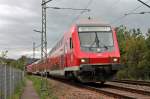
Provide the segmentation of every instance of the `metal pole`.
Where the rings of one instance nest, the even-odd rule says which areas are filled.
[[[14,94],[14,69],[12,69],[12,94]],[[15,97],[13,95],[12,99]]]
[[[35,58],[35,42],[33,42],[33,61]]]
[[[2,80],[3,76],[3,69],[1,63],[0,65],[0,71],[2,74],[0,76],[0,99],[2,99],[2,84],[3,78]]]
[[[5,70],[5,83],[4,84],[5,88],[4,91],[5,89],[5,94],[4,99],[7,99],[7,69],[6,64],[4,64]]]
[[[47,35],[46,32],[47,34],[46,29],[46,20],[47,22],[46,17],[46,4],[51,1],[53,0],[45,1],[46,0],[42,0],[42,5],[41,3],[42,7],[42,26],[41,41],[41,60],[43,64],[47,63],[46,60],[47,62]],[[44,71],[45,72],[41,73],[42,78],[41,79],[41,90],[45,90],[43,91],[47,90],[47,86],[45,82],[46,81],[42,81],[45,80],[43,78],[45,74],[46,76],[47,77],[46,73],[47,75],[46,71],[47,73],[47,70],[45,66]],[[46,61],[44,61],[45,59]]]
[[[10,78],[9,77],[10,81],[10,98],[11,99],[12,92],[12,88],[11,87],[12,87],[11,82],[12,84],[11,79],[12,81],[11,77],[12,79],[11,73],[12,75],[11,70],[11,65],[9,68],[10,76],[9,74]]]
[[[46,58],[45,59],[48,57],[47,56],[47,40],[46,27],[47,24],[46,23],[47,19],[46,21],[46,1],[44,0],[42,0],[42,31],[43,37],[42,41],[43,47],[43,53],[42,51],[43,55],[42,59]]]
[[[43,30],[44,32],[43,27],[43,21],[44,15],[43,17],[44,12],[43,8],[44,9],[42,5],[42,7],[42,27],[41,40],[41,59],[43,62],[43,32],[44,34]],[[42,0],[42,3],[43,5],[43,1],[44,2],[46,1]]]

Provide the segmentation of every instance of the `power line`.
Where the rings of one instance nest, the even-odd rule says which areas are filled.
[[[134,9],[129,12],[131,13],[142,7],[144,5],[139,5],[141,6],[138,6]],[[150,1],[150,0],[146,1],[146,3],[149,3]]]
[[[115,6],[121,2],[121,0],[116,0],[115,2],[111,4],[112,6],[110,7],[112,10]],[[111,9],[109,9],[109,10],[110,10]]]
[[[125,13],[124,15],[118,18],[111,22],[113,25],[113,23],[117,23],[119,21],[123,19],[127,16]],[[130,13],[132,13],[143,6],[144,5],[139,5],[141,6],[138,6],[134,9],[129,12]],[[146,1],[146,3],[149,3],[150,1],[150,0]]]
[[[150,12],[146,12],[142,11],[144,12],[134,13],[128,13],[124,15],[128,16],[126,15],[137,14],[144,14],[149,13],[150,15]]]
[[[125,18],[127,16],[125,15],[124,15],[120,17],[111,22],[111,24],[116,23],[121,20]]]
[[[37,48],[41,47],[41,44],[40,44],[36,46],[34,47]]]
[[[150,8],[150,5],[149,5],[144,2],[140,0],[137,0],[140,2],[149,8]]]
[[[79,10],[90,11],[90,9],[85,9],[73,8],[69,8],[57,7],[45,7],[47,8],[58,9],[59,11],[59,9],[72,10]]]
[[[33,42],[33,59],[35,59],[35,42]]]
[[[72,20],[71,24],[79,19],[81,16],[85,11],[81,11],[79,15]],[[88,7],[92,4],[93,0],[89,0],[87,4],[84,9],[88,9]]]
[[[35,54],[37,53],[35,53],[37,48],[41,47],[41,44],[40,44],[36,46],[36,44],[37,43],[33,42],[33,59],[35,59]]]
[[[87,11],[88,12],[92,10],[88,9],[88,7],[92,2],[94,0],[90,0],[85,8],[73,8],[61,7],[48,7],[47,5],[45,9],[50,8],[58,10],[64,9],[62,10],[82,10],[81,13],[82,14]],[[33,30],[36,32],[40,32],[42,31]]]
[[[50,2],[51,1],[53,0],[50,0],[42,2],[41,6],[42,5],[43,6]]]
[[[104,13],[107,15],[109,15],[111,13],[112,9],[114,9],[116,6],[117,5],[121,2],[121,0],[118,0],[114,1],[111,5],[113,6],[108,7],[108,10]],[[111,10],[110,11],[110,9],[111,9]]]

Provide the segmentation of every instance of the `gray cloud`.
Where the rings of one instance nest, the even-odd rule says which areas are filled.
[[[1,44],[0,50],[9,50],[9,54],[8,56],[12,58],[17,58],[21,55],[26,54],[31,55],[32,47],[32,43],[34,40],[38,46],[40,43],[40,34],[34,32],[33,29],[41,30],[41,9],[40,5],[41,1],[39,0],[0,0],[0,46]],[[150,26],[149,20],[150,14],[140,15],[131,15],[126,17],[121,20],[117,19],[120,17],[129,12],[141,4],[135,0],[93,0],[93,1],[89,6],[89,7],[92,11],[88,13],[84,13],[81,17],[85,17],[89,16],[99,18],[113,24],[115,26],[121,25],[122,24],[127,26],[131,28],[131,27],[136,28],[140,27],[145,32]],[[48,9],[47,12],[47,16],[48,44],[48,48],[51,48],[58,39],[62,36],[64,32],[68,31],[71,26],[72,23],[75,19],[80,13],[81,11],[62,10],[58,10]],[[48,4],[48,6],[67,7],[79,8],[83,8],[88,5],[87,4],[89,0],[54,0]],[[142,7],[136,10],[136,12],[145,11],[149,11],[149,8],[142,6]]]

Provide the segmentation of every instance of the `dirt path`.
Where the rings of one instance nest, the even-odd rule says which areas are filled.
[[[27,79],[26,86],[22,95],[21,99],[40,99],[33,86],[32,81],[28,80]]]

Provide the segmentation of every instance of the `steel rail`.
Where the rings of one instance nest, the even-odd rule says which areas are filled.
[[[135,85],[139,85],[146,86],[150,87],[150,81],[141,81],[129,80],[112,80],[114,81],[110,81],[113,82],[122,83]]]
[[[123,87],[116,86],[118,85],[105,84],[101,86],[100,84],[94,84],[96,83],[91,84],[87,84],[71,81],[66,79],[51,77],[49,79],[55,80],[63,83],[66,84],[79,88],[80,88],[92,91],[97,92],[104,95],[115,98],[120,99],[136,99],[136,95],[133,94],[141,95],[145,97],[150,97],[150,92],[142,90],[135,89]],[[122,91],[124,93],[122,93],[111,91],[113,89],[118,91]],[[125,94],[127,93],[131,94],[129,95]]]
[[[122,90],[130,92],[139,94],[144,95],[150,96],[150,91],[146,91],[133,88],[122,87],[120,86],[108,84],[105,84],[107,87],[115,89]]]
[[[79,88],[86,89],[92,91],[97,92],[104,95],[115,98],[120,99],[137,99],[134,97],[125,95],[119,94],[121,93],[112,92],[104,90],[103,90],[105,87],[102,89],[100,85],[98,84],[91,86],[93,85],[83,84],[81,83],[77,83],[73,81],[69,81],[65,79],[55,78],[56,77],[51,77],[51,79],[62,82],[63,83],[73,86]]]

